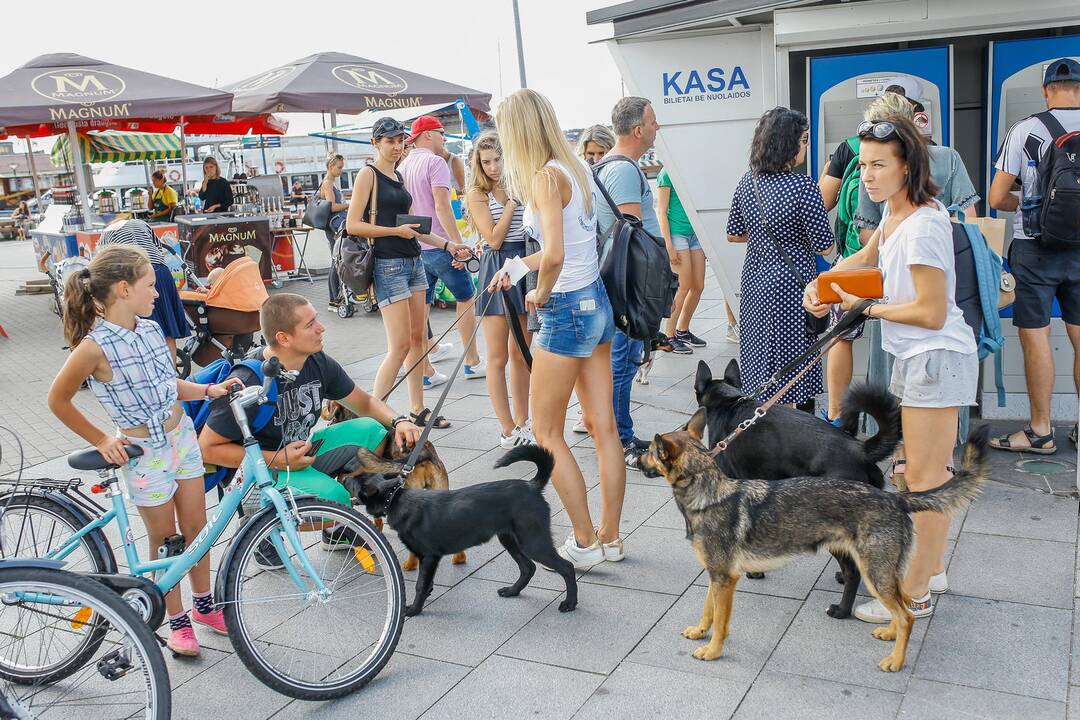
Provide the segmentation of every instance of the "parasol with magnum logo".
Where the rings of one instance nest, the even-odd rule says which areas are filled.
[[[339,112],[358,113],[369,110],[410,108],[440,103],[451,104],[460,97],[473,109],[486,112],[490,110],[490,94],[367,59],[339,52],[325,52],[306,57],[227,86],[223,89],[234,94],[233,111],[240,113],[286,112],[319,112],[332,109]]]

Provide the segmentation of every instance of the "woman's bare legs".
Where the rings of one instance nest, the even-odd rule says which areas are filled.
[[[517,425],[511,412],[506,379],[506,369],[509,359],[508,339],[509,329],[506,318],[502,316],[486,316],[481,319],[486,345],[487,369],[486,381],[492,407],[500,423],[502,435],[509,436]]]
[[[576,391],[583,410],[583,418],[596,447],[599,467],[601,498],[601,517],[597,534],[602,542],[609,543],[618,538],[626,481],[626,468],[623,447],[618,434],[613,409],[613,390],[611,368],[611,343],[605,343],[597,346],[592,355],[584,361],[576,386]],[[545,387],[538,379],[538,387]]]
[[[380,307],[387,339],[387,353],[377,372],[372,395],[380,400],[393,385],[399,370],[404,366],[409,367],[419,359],[426,347],[426,322],[424,292],[414,292],[409,299]],[[406,379],[411,411],[418,414],[423,408],[423,382],[421,369],[417,367]]]
[[[523,355],[512,334],[508,334],[507,342],[509,358],[509,373],[513,420],[516,426],[524,427],[530,418],[529,401],[531,378],[531,373]],[[523,333],[526,345],[531,347],[532,335],[527,328],[527,317],[519,314],[518,321]]]

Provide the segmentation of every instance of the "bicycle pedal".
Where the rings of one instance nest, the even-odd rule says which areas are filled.
[[[133,665],[126,653],[119,650],[114,650],[101,658],[97,663],[97,671],[105,678],[111,681],[115,681],[123,677],[133,669]]]
[[[159,558],[165,558],[177,556],[182,554],[186,547],[185,537],[181,534],[175,534],[165,538],[162,546],[159,547],[158,554]]]

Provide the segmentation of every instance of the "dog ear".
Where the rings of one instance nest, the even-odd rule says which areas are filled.
[[[712,379],[711,369],[704,360],[699,360],[696,373],[694,389],[699,403],[708,389]]]
[[[723,381],[737,388],[742,388],[740,367],[737,360],[732,359],[726,367]]]
[[[707,413],[705,408],[699,408],[691,418],[687,425],[687,430],[695,439],[699,441],[703,438],[706,425]]]
[[[656,447],[656,453],[659,459],[663,461],[667,459],[666,448],[664,444],[662,434],[656,433],[652,444]]]

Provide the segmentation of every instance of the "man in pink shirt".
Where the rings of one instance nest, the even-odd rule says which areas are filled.
[[[437,280],[441,280],[457,300],[458,329],[464,347],[475,329],[475,311],[470,301],[476,293],[472,275],[458,263],[446,248],[462,244],[451,203],[452,178],[448,162],[439,156],[445,149],[445,132],[442,124],[435,116],[426,115],[414,120],[407,141],[413,144],[413,149],[399,167],[406,188],[413,198],[412,214],[432,217],[432,234],[447,240],[447,246],[441,249],[423,246],[422,259],[427,273],[428,287],[427,301],[429,308],[434,301],[434,288]],[[486,368],[473,343],[465,348],[466,356],[463,373],[466,378],[478,378],[486,376]],[[431,387],[447,380],[443,374],[424,377],[424,387]]]

